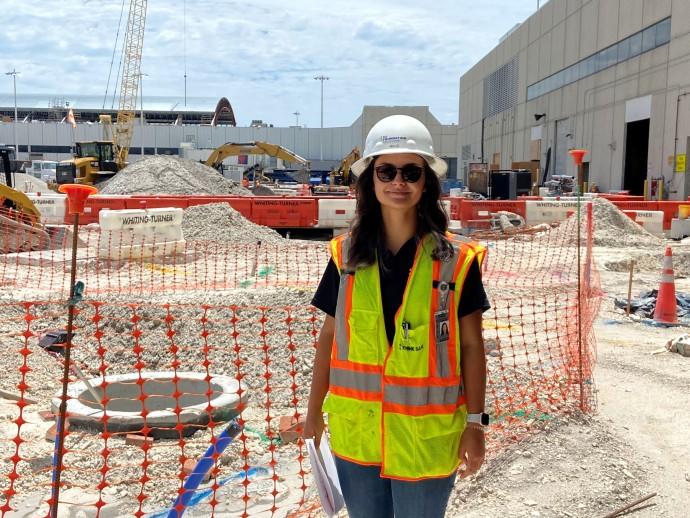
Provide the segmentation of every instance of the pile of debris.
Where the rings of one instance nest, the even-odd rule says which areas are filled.
[[[182,226],[183,234],[186,240],[199,241],[214,241],[229,242],[241,244],[250,244],[260,241],[264,244],[279,244],[285,241],[279,233],[267,227],[255,224],[247,219],[226,203],[215,203],[190,207],[184,211]]]
[[[632,255],[632,259],[635,261],[634,268],[634,272],[650,272],[661,273],[663,262],[663,249],[659,249],[658,251]],[[685,252],[680,250],[674,250],[673,257],[674,274],[676,279],[690,277],[690,251]],[[607,271],[621,272],[628,272],[630,268],[630,259],[625,259],[608,261],[603,264]]]
[[[639,297],[630,299],[630,312],[644,318],[653,318],[658,296],[658,290],[654,289],[641,293]],[[690,316],[690,295],[676,292],[675,295],[676,299],[677,313],[678,318],[682,320]],[[627,310],[628,299],[622,298],[614,298],[614,306],[623,310]]]
[[[24,173],[15,172],[17,173],[12,173],[12,181],[14,189],[25,193],[52,193],[53,191],[49,188],[47,182]],[[0,174],[0,184],[6,185],[5,174]]]
[[[594,232],[594,245],[606,247],[639,247],[660,246],[661,240],[636,223],[621,211],[612,203],[606,199],[597,197],[593,202]]]
[[[225,195],[250,196],[251,192],[234,182],[223,177],[218,171],[201,163],[182,158],[162,155],[158,155],[144,158],[124,168],[111,179],[100,185],[100,194],[117,194],[122,195],[145,194],[159,195],[166,194],[209,195]]]

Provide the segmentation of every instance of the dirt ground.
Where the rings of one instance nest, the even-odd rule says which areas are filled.
[[[688,327],[660,328],[631,320],[613,306],[614,297],[627,297],[628,273],[621,267],[622,261],[655,253],[652,249],[628,248],[595,248],[595,255],[604,294],[595,327],[598,356],[595,374],[597,412],[589,416],[572,415],[543,422],[534,434],[518,443],[503,448],[487,462],[478,475],[466,481],[458,481],[449,505],[447,517],[602,517],[653,492],[658,494],[644,503],[649,506],[632,513],[633,517],[688,517],[690,507],[690,359],[662,349],[668,340],[690,331]],[[643,260],[635,274],[633,296],[658,286],[660,271],[653,261]],[[673,245],[679,269],[687,268],[690,246]],[[9,421],[16,406],[0,402],[0,421]],[[675,289],[690,294],[690,278],[678,275]],[[47,423],[39,423],[36,416],[36,441],[41,442]],[[290,299],[289,304],[305,304],[304,300]],[[215,516],[237,516],[218,512]],[[659,260],[663,255],[663,247],[659,248]]]
[[[613,297],[627,297],[628,272],[606,271],[605,264],[612,260],[622,260],[638,254],[641,250],[597,248],[595,259],[600,270],[603,295],[601,310],[595,326],[598,355],[595,377],[598,411],[592,416],[575,416],[547,423],[542,430],[518,444],[505,449],[496,457],[488,461],[478,475],[468,482],[458,482],[446,516],[455,517],[603,517],[636,500],[652,493],[657,495],[638,506],[629,515],[637,517],[688,517],[690,507],[690,359],[662,349],[668,340],[690,331],[688,327],[662,328],[631,320],[614,307]],[[634,274],[633,297],[646,289],[657,288],[660,271],[648,269]],[[690,293],[690,279],[676,279],[676,291]],[[674,246],[681,258],[684,247]]]

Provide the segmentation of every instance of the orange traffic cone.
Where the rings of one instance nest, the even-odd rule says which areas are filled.
[[[670,324],[677,323],[677,311],[675,291],[672,255],[671,247],[667,246],[665,254],[661,278],[654,315],[654,320],[661,323],[668,323]]]

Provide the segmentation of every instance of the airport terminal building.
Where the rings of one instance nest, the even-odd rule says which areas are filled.
[[[460,176],[466,175],[469,163],[482,161],[497,169],[510,169],[516,162],[539,161],[541,177],[576,173],[567,150],[574,148],[587,149],[584,172],[590,186],[594,183],[601,191],[628,190],[633,194],[644,194],[646,180],[663,180],[668,199],[685,199],[690,193],[690,172],[686,172],[685,159],[690,147],[690,2],[686,0],[549,0],[527,20],[509,32],[495,48],[460,78],[459,131],[458,139]]]
[[[346,127],[310,128],[301,126],[275,127],[264,123],[243,127],[226,124],[216,125],[208,124],[214,112],[192,114],[186,113],[172,114],[160,111],[144,111],[145,124],[142,126],[139,114],[134,125],[129,160],[133,162],[145,155],[163,154],[178,155],[197,160],[205,160],[213,149],[227,142],[247,142],[257,140],[280,145],[311,161],[312,170],[328,170],[337,165],[355,146],[363,150],[366,135],[373,125],[386,116],[399,113],[412,116],[423,122],[430,130],[438,153],[449,163],[449,178],[456,178],[458,130],[457,124],[442,124],[431,112],[427,106],[365,106],[351,125]],[[18,120],[15,128],[12,115],[13,108],[0,108],[0,113],[5,113],[4,121],[0,122],[0,143],[14,146],[14,135],[16,130],[19,160],[63,160],[71,158],[73,142],[104,139],[103,130],[100,124],[94,123],[100,110],[90,110],[79,113],[76,128],[61,120],[67,112],[65,108],[48,118],[41,110],[20,106]],[[183,124],[176,124],[175,119],[182,115],[186,116]]]

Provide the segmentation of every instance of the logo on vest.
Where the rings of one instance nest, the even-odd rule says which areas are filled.
[[[425,344],[414,345],[416,344],[411,343],[409,333],[411,327],[409,322],[404,321],[402,322],[403,340],[399,343],[398,348],[399,350],[407,352],[417,352],[423,350]]]
[[[401,342],[398,347],[400,351],[411,352],[416,352],[420,351],[424,349],[424,344],[414,345],[409,344],[409,342]]]

